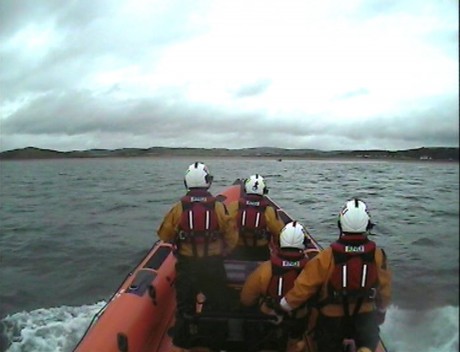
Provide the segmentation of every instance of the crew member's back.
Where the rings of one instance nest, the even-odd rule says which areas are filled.
[[[266,196],[268,190],[264,178],[257,174],[249,177],[244,183],[244,191],[240,199],[229,204],[228,208],[230,216],[233,218],[239,231],[239,238],[237,246],[230,256],[231,259],[249,260],[264,261],[270,258],[270,244],[278,241],[279,234],[285,223],[280,219],[274,206],[272,206]]]

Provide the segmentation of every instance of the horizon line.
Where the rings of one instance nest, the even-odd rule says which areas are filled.
[[[341,152],[364,151],[404,151],[424,149],[459,149],[459,146],[432,146],[430,147],[424,146],[402,149],[386,149],[382,148],[362,149],[329,149],[301,148],[272,147],[268,146],[250,147],[235,148],[221,147],[176,147],[162,146],[140,147],[131,147],[109,148],[96,148],[82,149],[62,150],[30,146],[23,147],[4,150],[0,152],[1,153],[30,149],[36,149],[45,151],[49,151],[65,153],[78,152],[93,151],[97,150],[102,151],[114,151],[128,149],[146,150],[155,148],[170,149],[192,149],[213,150],[217,149],[224,150],[231,150],[236,151],[240,150],[261,149],[272,149],[296,151],[297,150],[306,150],[324,152]]]

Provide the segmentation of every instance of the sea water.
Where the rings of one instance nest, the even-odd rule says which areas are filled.
[[[88,159],[0,162],[0,169],[0,351],[46,352],[71,351],[83,334],[95,313],[100,310],[128,273],[147,252],[157,238],[155,231],[166,211],[184,193],[183,172],[195,158],[137,159]],[[213,192],[218,192],[238,178],[244,178],[255,172],[265,176],[270,190],[269,195],[294,218],[301,222],[324,247],[337,238],[337,214],[344,202],[352,196],[360,197],[368,203],[375,226],[373,239],[386,250],[393,275],[393,300],[380,334],[390,352],[455,352],[459,350],[459,278],[459,163],[360,161],[241,159],[221,159],[205,158],[214,177]]]

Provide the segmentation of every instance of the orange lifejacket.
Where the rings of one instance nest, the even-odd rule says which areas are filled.
[[[299,250],[294,252],[278,249],[272,255],[270,259],[271,263],[272,275],[267,290],[266,295],[271,301],[277,305],[284,296],[294,285],[295,280],[302,270],[308,260],[303,251]]]
[[[179,233],[179,246],[181,241],[188,242],[192,244],[194,254],[197,255],[196,246],[198,244],[205,246],[205,255],[207,255],[207,248],[209,243],[216,240],[221,237],[219,230],[217,215],[215,209],[216,198],[207,191],[205,190],[190,190],[185,196],[181,198],[182,209],[183,209],[178,229]]]
[[[237,225],[239,229],[240,235],[243,239],[245,246],[256,246],[257,240],[262,239],[270,240],[270,235],[266,228],[267,226],[265,218],[265,212],[266,208],[269,204],[265,197],[258,195],[245,195],[239,199],[239,206],[237,218]],[[251,240],[252,243],[248,242]]]
[[[322,305],[329,303],[343,303],[345,315],[350,315],[348,311],[348,305],[351,303],[356,303],[354,314],[358,312],[363,302],[375,300],[377,291],[378,279],[378,274],[375,256],[376,244],[365,236],[361,235],[347,235],[341,237],[339,240],[331,244],[335,265],[328,282],[328,296]]]

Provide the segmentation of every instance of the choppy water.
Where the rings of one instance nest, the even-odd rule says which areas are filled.
[[[0,339],[0,351],[46,352],[71,351],[83,333],[90,320],[156,240],[155,231],[165,212],[183,193],[183,172],[193,159],[102,159],[0,162],[0,315],[3,333]],[[336,161],[205,159],[215,177],[212,189],[214,194],[237,179],[258,172],[266,177],[272,198],[306,226],[324,247],[337,237],[337,212],[348,197],[358,196],[367,201],[376,225],[374,239],[386,249],[394,275],[394,298],[381,334],[389,350],[395,352],[430,351],[453,352],[459,350],[459,163],[414,163],[371,161]]]

